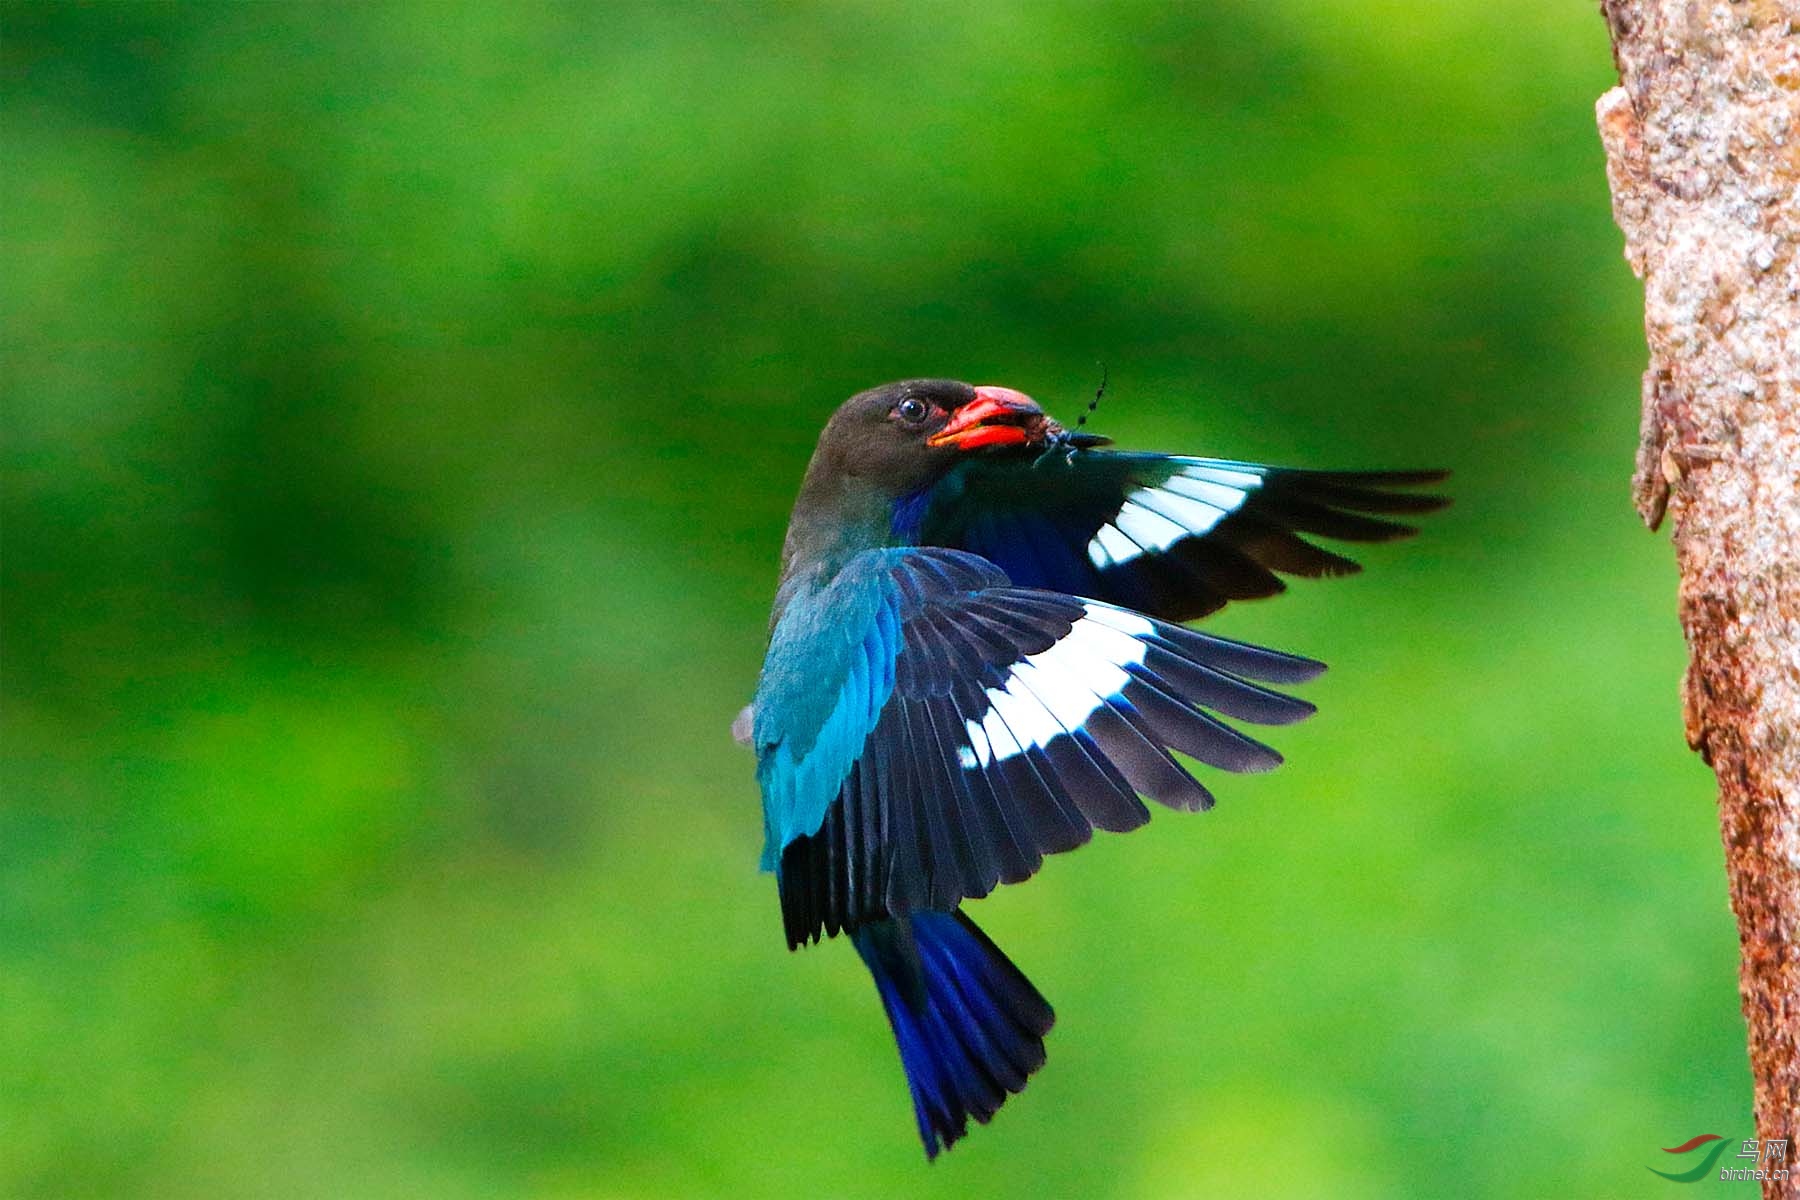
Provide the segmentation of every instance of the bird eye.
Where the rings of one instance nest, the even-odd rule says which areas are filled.
[[[922,422],[928,414],[928,408],[925,402],[915,397],[908,397],[897,404],[894,411],[901,420],[909,424],[916,424]]]

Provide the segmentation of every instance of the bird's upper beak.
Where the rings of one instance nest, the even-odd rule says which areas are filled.
[[[975,398],[954,410],[948,423],[937,433],[928,438],[926,444],[933,447],[952,446],[964,452],[987,447],[1033,445],[1042,443],[1057,426],[1029,396],[1009,388],[994,386],[975,387]]]

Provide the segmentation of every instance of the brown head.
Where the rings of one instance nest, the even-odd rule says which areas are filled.
[[[836,410],[821,435],[812,470],[861,479],[893,497],[916,492],[970,453],[1039,446],[1062,428],[1024,393],[998,386],[974,386],[955,380],[919,379],[891,383],[853,395]]]
[[[783,580],[806,568],[830,571],[861,549],[887,543],[896,503],[929,487],[956,464],[973,456],[1039,448],[1063,431],[1032,399],[1012,389],[935,378],[894,382],[853,395],[835,411],[821,434],[793,512],[783,553]]]

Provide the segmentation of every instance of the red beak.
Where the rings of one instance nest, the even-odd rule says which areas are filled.
[[[975,389],[975,399],[954,410],[948,423],[936,434],[927,439],[927,445],[934,447],[950,445],[965,452],[986,447],[1034,444],[1043,440],[1049,421],[1037,403],[1021,392],[1006,387],[982,386]]]

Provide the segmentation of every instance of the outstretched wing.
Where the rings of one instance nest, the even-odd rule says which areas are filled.
[[[756,737],[769,843],[791,946],[907,910],[951,910],[961,901],[1033,875],[1044,856],[1084,844],[1095,828],[1124,832],[1149,820],[1139,795],[1184,811],[1209,808],[1214,798],[1170,753],[1174,749],[1212,766],[1235,772],[1267,770],[1281,757],[1219,718],[1278,725],[1310,715],[1313,706],[1252,682],[1294,683],[1324,669],[1316,662],[1181,628],[1098,601],[1014,586],[996,567],[970,554],[938,549],[871,551],[885,580],[852,668],[830,705],[814,700],[812,710],[831,714],[802,748],[771,724]],[[867,728],[853,754],[847,753],[844,728]]]
[[[962,463],[901,515],[914,527],[899,531],[921,544],[966,549],[996,563],[1016,585],[1044,588],[1107,600],[1167,620],[1192,620],[1233,600],[1271,595],[1285,590],[1279,574],[1316,577],[1354,573],[1359,564],[1309,541],[1308,535],[1351,542],[1378,542],[1413,534],[1415,528],[1384,517],[1431,512],[1448,502],[1436,496],[1394,490],[1441,481],[1444,471],[1350,472],[1293,470],[1225,460],[1083,449],[1032,456],[990,456]]]

